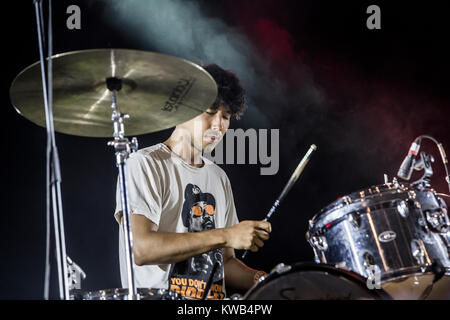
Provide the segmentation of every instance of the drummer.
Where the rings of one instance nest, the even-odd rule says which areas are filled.
[[[132,154],[127,161],[127,168],[135,269],[135,281],[138,288],[161,288],[173,290],[186,297],[197,299],[203,298],[208,280],[213,278],[208,299],[223,299],[226,295],[225,284],[238,290],[248,290],[266,272],[248,267],[235,256],[234,249],[257,251],[269,237],[271,226],[269,222],[248,220],[239,222],[236,212],[231,185],[226,173],[218,166],[203,156],[203,152],[212,151],[227,131],[232,117],[238,118],[244,113],[246,105],[244,90],[235,74],[214,64],[203,67],[217,82],[218,90],[217,99],[211,107],[193,119],[178,125],[166,141],[140,150]],[[119,252],[122,287],[127,287],[126,258],[123,237],[124,228],[120,228]],[[122,225],[122,217],[119,185],[117,188],[115,218]]]

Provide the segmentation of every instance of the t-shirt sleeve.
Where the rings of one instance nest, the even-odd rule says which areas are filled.
[[[159,225],[162,208],[162,188],[156,169],[156,165],[152,159],[137,152],[138,153],[132,153],[126,163],[127,184],[130,212],[130,213],[143,215],[157,225]],[[115,218],[120,224],[120,219],[122,215],[122,206],[119,182],[119,178],[117,178],[116,195],[116,201]]]
[[[230,181],[229,181],[228,177],[226,177],[225,186],[225,190],[226,198],[228,199],[226,207],[226,211],[225,228],[230,227],[238,223],[239,223],[235,206],[233,194]]]

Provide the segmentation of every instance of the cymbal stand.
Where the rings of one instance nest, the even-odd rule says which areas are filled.
[[[53,119],[52,102],[52,31],[51,8],[51,0],[49,2],[48,60],[44,59],[44,43],[43,23],[42,0],[34,0],[33,2],[35,7],[38,36],[43,92],[46,121],[47,135],[47,171],[46,175],[47,187],[47,224],[49,227],[50,222],[49,218],[51,210],[53,216],[55,237],[56,255],[58,271],[58,278],[60,299],[69,300],[69,288],[67,276],[68,272],[66,262],[67,258],[65,240],[62,203],[61,192],[61,176],[59,159],[55,139],[55,135]],[[48,299],[48,292],[49,280],[47,277],[47,265],[46,268],[45,299]],[[46,66],[48,70],[46,74]]]
[[[119,78],[111,77],[106,79],[107,87],[111,92],[112,102],[112,119],[114,130],[114,140],[108,142],[108,146],[113,146],[115,150],[116,160],[116,165],[119,170],[119,180],[121,200],[123,219],[124,236],[126,256],[128,287],[128,300],[138,300],[137,289],[135,283],[133,247],[133,242],[131,228],[129,202],[126,171],[126,160],[131,152],[137,151],[138,147],[138,143],[136,137],[132,138],[131,142],[125,137],[124,128],[124,119],[129,118],[129,115],[121,113],[117,104],[117,92],[122,88],[122,82]]]

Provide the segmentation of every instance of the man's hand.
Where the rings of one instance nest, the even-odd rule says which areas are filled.
[[[247,220],[239,223],[229,228],[225,229],[226,233],[226,247],[242,250],[250,250],[254,252],[258,251],[264,244],[264,240],[265,241],[269,239],[269,234],[271,231],[271,226],[269,222],[263,221],[257,221]]]

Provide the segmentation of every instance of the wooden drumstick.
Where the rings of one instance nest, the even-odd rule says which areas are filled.
[[[263,221],[268,221],[280,204],[292,187],[297,180],[309,161],[311,157],[313,152],[317,150],[317,146],[314,144],[312,144],[308,151],[299,163],[293,174],[291,176],[277,200],[276,200],[266,216]],[[242,254],[242,259],[244,259],[248,251],[247,250]]]

